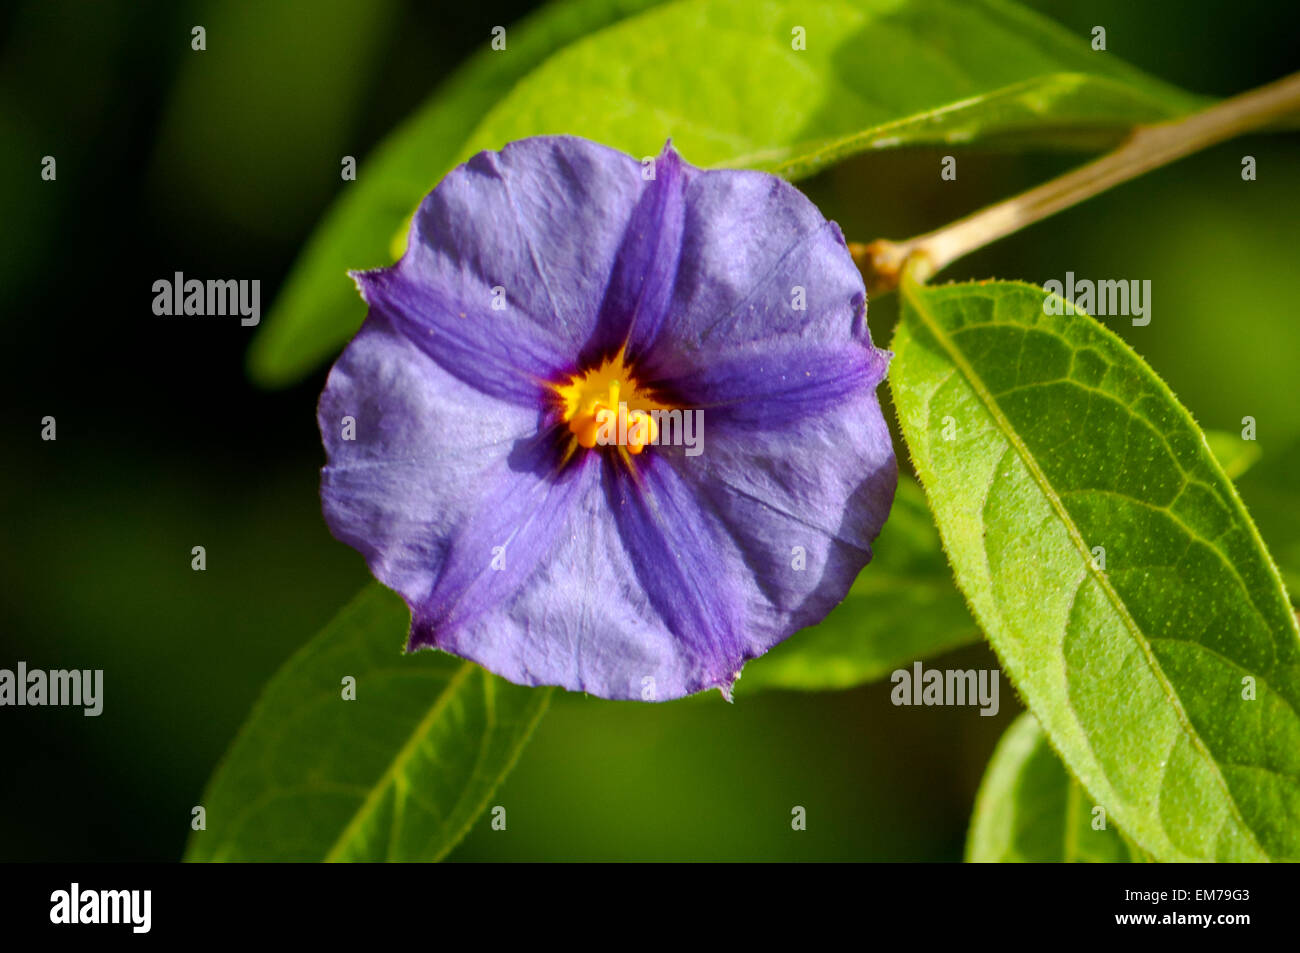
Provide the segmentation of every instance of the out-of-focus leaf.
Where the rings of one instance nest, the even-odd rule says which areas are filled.
[[[1013,722],[997,745],[977,795],[965,858],[970,862],[1129,862],[1142,859],[1104,815],[1094,814],[1096,806],[1055,755],[1032,713],[1025,712]]]
[[[518,756],[548,704],[552,690],[516,686],[446,653],[426,651],[403,657],[401,648],[410,616],[398,595],[372,583],[276,674],[214,776],[200,803],[206,811],[206,829],[192,833],[186,859],[193,861],[421,861],[441,859],[464,836]],[[355,699],[344,699],[344,680],[354,678]]]
[[[1229,479],[1236,480],[1248,471],[1260,457],[1259,445],[1254,441],[1243,439],[1240,435],[1224,431],[1208,430],[1205,434],[1206,441],[1216,459]]]
[[[1136,123],[1165,119],[1196,106],[1197,99],[1141,73],[1110,54],[1096,55],[1084,40],[1016,5],[998,0],[791,0],[758,4],[745,0],[690,0],[658,8],[582,39],[553,56],[493,109],[462,151],[462,157],[532,134],[570,133],[601,141],[637,156],[654,154],[669,136],[688,159],[698,165],[761,168],[797,179],[858,151],[918,144],[966,143],[1000,137],[1058,145],[1105,145]]]
[[[1199,100],[1145,75],[1035,14],[1001,0],[689,0],[653,9],[589,34],[553,55],[495,102],[522,73],[495,73],[491,52],[480,55],[449,89],[390,140],[316,235],[254,345],[251,357],[254,375],[266,383],[290,383],[340,347],[359,325],[363,310],[343,272],[388,263],[389,242],[417,203],[454,161],[517,139],[542,134],[573,134],[599,141],[638,156],[655,155],[670,136],[684,156],[695,165],[759,168],[796,179],[863,150],[923,144],[985,142],[1100,147],[1113,143],[1136,124],[1169,118],[1193,108]],[[550,47],[533,38],[541,24],[511,34],[508,57],[539,57],[559,42],[620,18],[582,5],[557,8],[546,32]],[[467,119],[483,118],[471,135]]]
[[[1277,561],[1293,601],[1300,592],[1300,478],[1300,440],[1275,452],[1271,450],[1262,455],[1263,460],[1238,480],[1238,489],[1260,528],[1260,532]]]

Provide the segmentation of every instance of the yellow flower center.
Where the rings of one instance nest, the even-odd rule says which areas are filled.
[[[637,382],[621,351],[596,367],[572,377],[565,383],[552,385],[561,402],[563,419],[578,444],[589,449],[599,445],[622,446],[631,454],[640,454],[645,446],[656,441],[659,429],[651,411],[668,409]]]

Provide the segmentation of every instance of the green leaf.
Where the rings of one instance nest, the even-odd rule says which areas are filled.
[[[249,373],[262,386],[288,386],[334,355],[359,327],[366,310],[347,271],[390,264],[402,252],[391,245],[419,202],[456,163],[466,138],[492,105],[519,79],[564,43],[662,0],[574,0],[552,5],[508,30],[506,51],[480,49],[371,155],[359,161],[356,181],[346,183],[307,244],[253,340],[248,357]]]
[[[997,282],[926,288],[904,281],[902,315],[890,380],[905,437],[959,583],[1005,669],[1074,775],[1140,847],[1159,860],[1254,860],[1300,858],[1300,636],[1278,574],[1242,504],[1191,418],[1150,368],[1113,334],[1086,315],[1046,315],[1047,292],[1026,284]]]
[[[1135,124],[1169,118],[1194,108],[1202,101],[1140,73],[1109,53],[1094,53],[1083,38],[1016,6],[995,0],[796,0],[756,4],[749,0],[698,0],[669,4],[620,21],[622,13],[652,5],[650,0],[616,4],[583,1],[552,8],[510,34],[507,53],[481,52],[449,85],[366,161],[315,235],[252,344],[249,369],[263,385],[287,385],[336,352],[359,326],[365,311],[345,271],[389,263],[402,249],[389,247],[423,194],[457,161],[516,139],[547,133],[581,135],[639,156],[657,153],[670,136],[688,160],[699,165],[761,168],[796,179],[863,150],[935,143],[1044,144],[1098,148],[1114,143]],[[514,85],[551,50],[585,33],[590,34],[559,51]],[[806,50],[792,49],[794,27],[805,30]]]
[[[372,583],[276,674],[211,781],[201,803],[206,813],[206,829],[191,834],[187,861],[422,861],[442,859],[465,835],[515,761],[548,704],[552,690],[518,687],[445,653],[426,651],[404,656],[400,650],[410,617],[400,597]],[[355,700],[343,698],[345,677],[355,678]]]
[[[858,577],[845,600],[818,625],[798,633],[762,657],[749,662],[736,686],[739,693],[761,688],[816,690],[847,688],[880,678],[912,662],[980,640],[980,635],[954,582],[921,490],[913,479],[902,475],[890,517],[873,546],[874,558]]]
[[[996,748],[977,794],[965,859],[970,862],[1130,862],[1142,859],[1108,819],[1104,829],[1094,829],[1094,803],[1063,766],[1032,714],[1024,713],[1009,727]]]
[[[757,4],[749,0],[691,0],[660,7],[591,35],[559,52],[525,79],[489,113],[461,153],[462,158],[532,134],[569,133],[600,141],[638,156],[655,154],[669,136],[687,159],[697,165],[760,168],[797,179],[856,152],[877,148],[992,139],[1099,147],[1114,142],[1135,124],[1168,118],[1195,107],[1198,99],[1146,76],[1046,19],[1002,0],[787,0]],[[795,49],[795,29],[802,29],[806,49]]]

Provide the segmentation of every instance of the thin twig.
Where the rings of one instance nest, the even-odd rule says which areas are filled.
[[[850,243],[850,250],[864,274],[869,294],[895,289],[899,282],[904,264],[910,261],[919,277],[928,278],[962,256],[1106,190],[1187,155],[1258,128],[1300,109],[1300,72],[1229,99],[1184,118],[1136,128],[1118,148],[1096,160],[1044,184],[933,231],[904,241],[877,240],[868,244]]]

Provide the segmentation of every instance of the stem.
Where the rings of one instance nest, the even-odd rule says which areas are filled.
[[[869,244],[850,243],[850,250],[865,276],[869,294],[897,288],[904,265],[909,263],[920,281],[928,278],[964,255],[1106,190],[1187,155],[1265,125],[1300,108],[1300,72],[1239,95],[1181,119],[1135,128],[1120,147],[1096,160],[1012,198],[986,208],[939,229],[900,242],[880,239]]]

